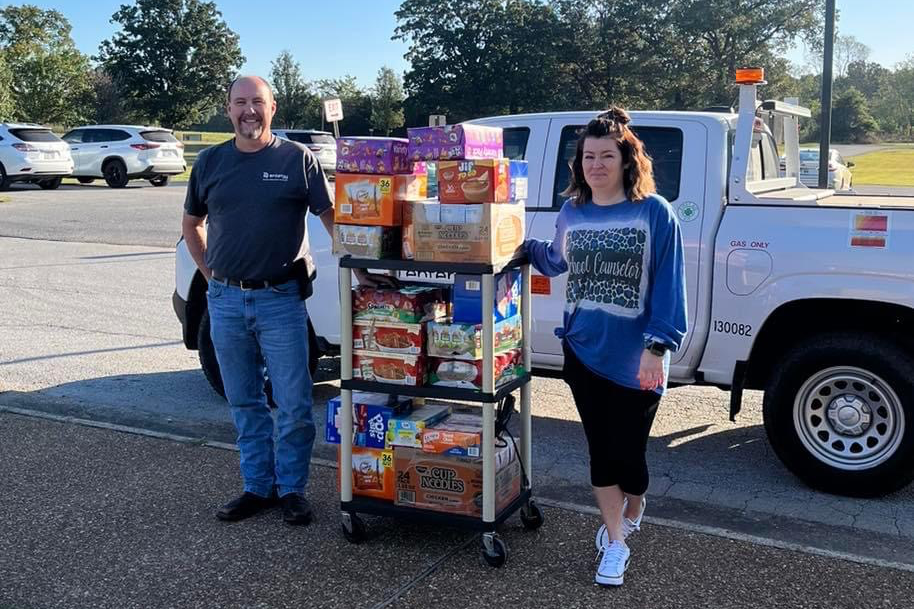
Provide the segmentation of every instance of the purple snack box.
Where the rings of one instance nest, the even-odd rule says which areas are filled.
[[[456,124],[433,127],[409,128],[408,133],[409,148],[408,155],[412,161],[421,161],[476,159],[495,159],[503,157],[503,133],[501,128],[467,124]]]
[[[345,137],[337,140],[337,171],[344,173],[381,174],[409,174],[413,172],[413,164],[408,157],[408,140],[401,138],[373,137]]]

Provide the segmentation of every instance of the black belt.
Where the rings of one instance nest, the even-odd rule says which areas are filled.
[[[292,280],[294,276],[290,275],[284,278],[267,280],[253,279],[239,279],[223,278],[213,275],[213,279],[218,282],[232,286],[239,287],[243,290],[251,290],[264,289],[279,286]]]

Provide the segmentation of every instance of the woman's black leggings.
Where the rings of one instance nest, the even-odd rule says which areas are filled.
[[[571,389],[585,432],[589,448],[591,472],[591,484],[595,487],[605,487],[619,485],[623,492],[636,495],[644,494],[648,488],[649,477],[646,459],[646,445],[661,396],[655,392],[624,387],[594,373],[581,362],[566,344],[564,348],[564,360],[563,377]]]

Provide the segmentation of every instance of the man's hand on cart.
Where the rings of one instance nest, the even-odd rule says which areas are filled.
[[[384,274],[371,273],[364,269],[352,269],[359,284],[370,288],[387,287],[395,288],[399,286],[396,277]]]

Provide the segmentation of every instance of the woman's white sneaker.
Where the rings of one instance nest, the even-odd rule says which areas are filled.
[[[634,520],[623,517],[622,527],[623,531],[623,536],[627,539],[631,534],[640,530],[640,525],[642,521],[646,505],[646,498],[642,496],[641,509],[638,517]],[[609,538],[607,529],[604,523],[600,525],[595,538],[595,546],[598,553],[609,544]],[[627,497],[623,502],[623,515],[627,507]]]
[[[627,545],[623,542],[616,540],[612,540],[603,550],[601,559],[595,575],[595,583],[607,586],[619,586],[623,584],[624,578],[624,574],[628,566],[630,558],[630,551]]]

